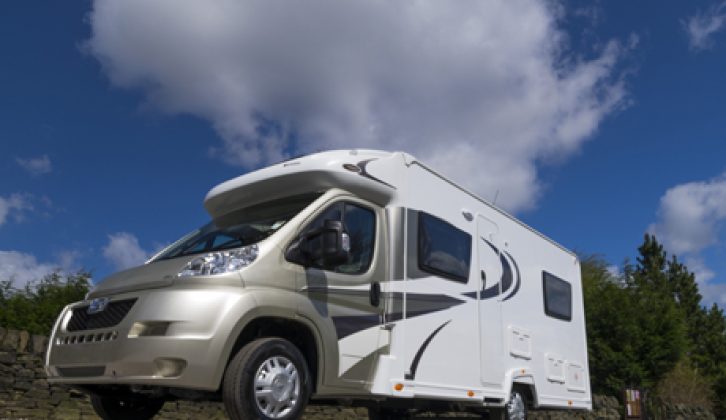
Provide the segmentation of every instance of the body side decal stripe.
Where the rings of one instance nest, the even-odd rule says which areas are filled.
[[[405,379],[410,380],[415,380],[416,371],[422,356],[424,352],[430,343],[437,334],[447,325],[452,321],[450,320],[444,323],[432,332],[422,344],[415,356],[410,367],[409,372],[405,375]]]
[[[442,311],[461,304],[466,303],[466,301],[446,295],[423,294],[407,293],[408,304],[405,318],[412,318],[436,312]],[[331,317],[339,340],[345,337],[376,325],[382,324],[381,316],[377,314],[363,314],[359,315],[353,315],[335,316]],[[386,322],[394,322],[404,319],[404,314],[399,310],[386,314],[385,318]],[[399,292],[383,292],[383,300],[390,296],[400,301],[403,297],[403,293]],[[360,293],[361,296],[367,296],[369,292]],[[331,294],[338,291],[331,290]],[[350,295],[350,290],[345,292]]]
[[[331,318],[336,329],[336,334],[339,340],[343,338],[361,331],[381,324],[381,317],[377,314],[371,314],[369,315],[335,316]]]

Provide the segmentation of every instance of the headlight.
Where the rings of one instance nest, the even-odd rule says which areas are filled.
[[[225,251],[214,252],[195,258],[188,263],[185,267],[178,275],[178,277],[184,277],[205,275],[222,274],[237,271],[251,264],[257,258],[259,250],[257,244],[252,245]]]

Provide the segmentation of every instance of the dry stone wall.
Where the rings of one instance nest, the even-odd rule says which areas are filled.
[[[0,327],[0,420],[41,419],[97,419],[87,396],[68,388],[52,385],[47,382],[43,365],[43,356],[48,343],[48,338],[44,336],[32,335],[24,331],[8,330]],[[622,408],[615,398],[595,396],[593,412],[540,411],[529,413],[532,420],[568,420],[572,419],[593,420],[613,420],[621,418]],[[221,403],[174,401],[166,403],[157,418],[170,420],[183,419],[200,419],[211,420],[227,418]],[[367,419],[366,410],[361,408],[329,407],[309,406],[303,418],[312,420]],[[712,419],[713,417],[686,407],[669,407],[668,418],[691,419],[695,418]],[[474,417],[463,413],[449,413],[444,415],[422,414],[416,418],[429,418],[448,419]]]

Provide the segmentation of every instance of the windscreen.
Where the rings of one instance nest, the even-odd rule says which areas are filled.
[[[266,202],[238,210],[218,218],[185,236],[157,256],[154,261],[174,258],[189,255],[241,247],[260,242],[271,235],[321,195],[321,193],[315,193],[289,197]]]

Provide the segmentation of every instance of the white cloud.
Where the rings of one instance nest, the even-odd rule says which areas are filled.
[[[709,48],[712,44],[712,38],[714,34],[724,28],[724,24],[726,24],[726,1],[712,6],[705,12],[699,12],[695,15],[691,17],[686,21],[681,22],[688,36],[691,49],[696,50],[701,50]]]
[[[689,269],[694,273],[705,300],[709,302],[719,302],[722,292],[726,292],[726,284],[716,284],[710,281],[717,276],[706,264],[702,255],[703,251],[718,244],[723,225],[726,220],[726,174],[707,181],[684,183],[671,188],[661,197],[656,222],[648,228],[663,244],[668,251],[683,258]]]
[[[31,202],[31,196],[27,194],[16,193],[6,197],[0,196],[0,227],[7,221],[9,217],[13,217],[17,221],[23,220],[25,212],[29,211],[33,209]]]
[[[39,280],[51,273],[60,269],[60,265],[44,262],[38,262],[35,256],[17,251],[4,251],[0,250],[0,280],[11,280],[13,287],[20,289],[30,282]]]
[[[606,267],[606,269],[610,276],[614,278],[618,278],[622,277],[623,274],[619,266],[615,265],[610,265]]]
[[[685,259],[685,263],[688,268],[694,275],[696,280],[699,284],[704,285],[709,281],[716,277],[716,273],[709,268],[706,264],[704,259],[700,256],[696,255],[697,256],[687,256]]]
[[[121,232],[108,235],[109,241],[107,245],[103,248],[103,254],[117,269],[122,270],[143,264],[149,258],[149,253],[140,247],[137,237],[132,234],[124,232]]]
[[[38,176],[50,173],[52,170],[52,163],[47,155],[45,155],[35,158],[30,158],[26,159],[20,158],[16,158],[16,162],[25,170],[29,173],[34,176]]]
[[[58,262],[59,266],[65,271],[77,271],[82,268],[78,260],[83,256],[81,252],[77,250],[65,250],[60,252],[56,255]]]
[[[55,272],[64,274],[79,270],[78,260],[81,254],[78,250],[65,250],[58,253],[56,257],[57,262],[39,262],[34,255],[12,250],[4,251],[0,249],[0,281],[11,280],[13,288],[22,289],[26,285],[40,280],[47,275]]]
[[[676,254],[691,254],[698,253],[705,248],[715,244],[718,240],[720,227],[726,219],[726,174],[708,181],[684,183],[669,189],[661,199],[658,211],[658,221],[649,228],[663,243],[667,249]]]
[[[708,307],[710,304],[715,303],[719,305],[722,309],[726,307],[726,283],[717,283],[709,282],[711,283],[700,284],[699,289]]]
[[[170,114],[190,114],[209,120],[223,140],[213,153],[224,160],[251,168],[297,153],[320,149],[357,147],[408,150],[488,199],[499,189],[499,204],[513,212],[533,206],[540,192],[536,165],[564,160],[578,150],[606,116],[625,104],[627,93],[617,68],[627,48],[611,40],[593,60],[584,60],[568,51],[567,35],[558,26],[563,15],[560,4],[548,0],[430,1],[391,2],[379,0],[312,0],[302,4],[257,0],[155,1],[129,0],[116,2],[95,1],[90,18],[93,33],[85,48],[100,61],[115,86],[143,89],[151,105]]]

